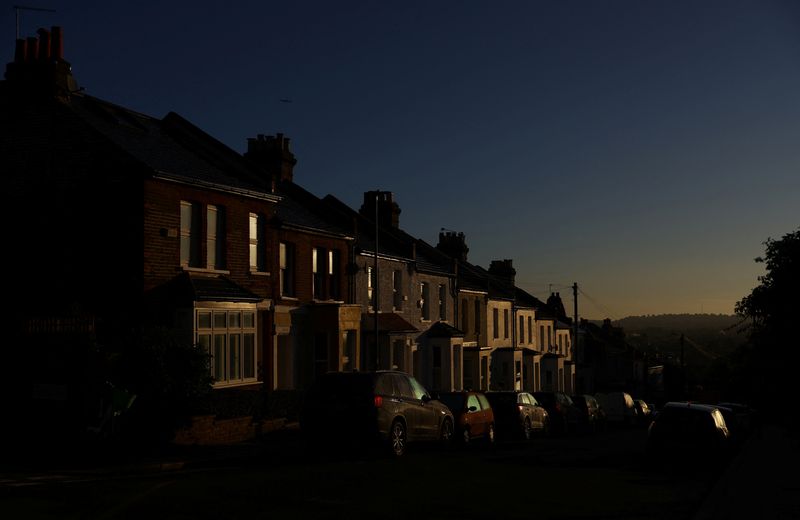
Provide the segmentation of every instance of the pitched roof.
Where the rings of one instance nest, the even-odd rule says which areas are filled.
[[[425,333],[428,337],[435,338],[443,338],[464,337],[465,333],[455,327],[441,321],[437,321]]]
[[[258,174],[239,154],[201,130],[177,114],[172,112],[162,119],[151,117],[85,94],[75,94],[64,105],[88,125],[118,148],[143,166],[151,175],[173,181],[195,184],[208,188],[234,192],[246,196],[277,200],[276,196],[262,183],[256,181]]]
[[[406,320],[401,316],[395,313],[378,313],[378,331],[392,333],[409,333],[420,332],[417,328]],[[367,333],[374,332],[375,324],[375,314],[364,312],[361,319],[362,330]]]

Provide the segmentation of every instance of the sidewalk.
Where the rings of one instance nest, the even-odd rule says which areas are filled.
[[[192,445],[186,446],[170,445],[155,451],[139,453],[125,451],[124,447],[109,448],[90,451],[77,450],[61,457],[35,456],[18,456],[12,461],[5,460],[0,468],[0,486],[17,486],[56,481],[136,475],[254,462],[268,458],[275,461],[283,459],[288,444],[299,442],[298,424],[288,422],[284,427],[247,442],[222,445]]]
[[[698,509],[693,520],[709,520],[739,518],[763,518],[772,520],[800,518],[800,441],[789,436],[786,430],[774,425],[768,424],[763,426],[762,434],[749,439]]]

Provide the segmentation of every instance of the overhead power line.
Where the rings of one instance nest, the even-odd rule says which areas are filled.
[[[617,319],[617,314],[604,305],[600,303],[589,295],[584,290],[579,287],[578,292],[597,308],[605,314],[609,318],[613,319]]]

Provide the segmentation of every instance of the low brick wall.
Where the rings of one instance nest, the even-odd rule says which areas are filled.
[[[194,416],[190,426],[177,431],[173,443],[181,445],[208,445],[233,444],[254,439],[259,435],[271,432],[283,428],[286,419],[267,419],[259,421],[254,421],[252,416],[246,416],[227,419],[218,419],[213,415]]]

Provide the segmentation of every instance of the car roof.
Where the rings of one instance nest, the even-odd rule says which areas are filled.
[[[719,409],[714,405],[705,404],[701,403],[687,402],[682,402],[670,401],[664,405],[663,409],[669,408],[688,409],[701,411],[712,412]]]

